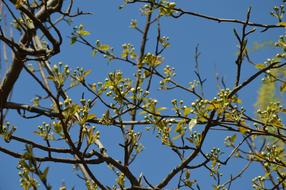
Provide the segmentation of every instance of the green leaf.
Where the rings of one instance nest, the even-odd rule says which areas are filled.
[[[186,116],[191,113],[192,109],[191,107],[188,107],[184,109],[184,116]]]
[[[258,69],[264,69],[266,66],[263,64],[257,64],[254,66]]]
[[[106,44],[103,44],[99,46],[99,49],[102,51],[108,51],[110,48],[110,46]]]
[[[285,92],[286,90],[286,82],[284,83],[280,86],[280,90],[281,92]]]
[[[87,141],[88,139],[88,144],[92,144],[94,140],[93,136],[94,137],[93,131],[94,133],[94,128],[89,128],[88,130]]]
[[[96,56],[96,55],[98,51],[95,49],[93,49],[92,52],[92,56]]]
[[[95,91],[97,88],[96,83],[93,83],[89,85],[92,90]]]
[[[180,134],[181,134],[183,130],[183,126],[181,120],[179,123],[178,121],[177,127],[176,125],[175,132],[176,132]]]
[[[80,30],[77,32],[79,35],[84,36],[90,35],[90,32],[87,31],[82,29],[83,30]]]
[[[243,127],[239,126],[238,128],[240,132],[240,133],[245,134],[246,134],[248,130]]]
[[[232,102],[240,104],[242,103],[241,99],[240,99],[237,97],[233,97]]]
[[[186,179],[189,179],[190,177],[190,171],[188,169],[185,174]]]
[[[80,24],[77,31],[77,34],[82,36],[86,36],[90,34],[90,32],[89,32],[85,30],[84,31],[84,26],[81,24]]]
[[[192,138],[187,137],[186,139],[191,143],[195,143],[194,142]]]
[[[59,134],[62,130],[62,127],[60,122],[55,122],[53,123],[55,132]]]
[[[281,26],[286,27],[286,22],[280,22],[279,21],[278,26]]]
[[[180,134],[178,135],[177,135],[171,139],[175,140],[179,139],[182,135]]]
[[[85,77],[92,72],[91,71],[90,69],[85,71],[84,70],[83,77]]]
[[[191,132],[193,128],[197,123],[197,119],[191,119],[189,123],[189,129]]]
[[[49,169],[49,167],[46,167],[42,174],[39,176],[41,179],[41,180],[45,180],[47,176]]]
[[[167,108],[165,107],[161,107],[156,109],[159,111],[167,110]]]
[[[116,180],[117,184],[122,187],[123,186],[124,186],[125,179],[125,175],[122,173],[121,172]]]
[[[94,114],[89,114],[86,119],[86,121],[88,121],[92,120],[97,116]]]
[[[39,97],[35,97],[32,102],[33,102],[33,105],[37,107],[39,106],[39,101],[40,101]]]
[[[49,80],[55,81],[53,80],[55,80],[54,76],[50,75],[46,78]]]
[[[24,0],[17,0],[15,4],[15,6],[18,10],[20,8],[23,1]]]
[[[66,186],[64,185],[63,185],[58,189],[61,190],[67,190]]]
[[[236,133],[234,136],[233,134],[230,138],[231,143],[234,143],[237,137]]]
[[[70,40],[70,44],[72,45],[76,42],[77,38],[76,36],[72,36]]]

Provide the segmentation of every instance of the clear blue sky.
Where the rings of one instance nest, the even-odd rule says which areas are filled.
[[[241,32],[241,26],[236,24],[218,23],[189,16],[184,16],[180,19],[166,18],[161,20],[162,35],[170,36],[171,47],[163,54],[165,63],[176,68],[177,75],[175,79],[180,83],[186,85],[195,78],[194,71],[194,50],[198,43],[201,52],[200,65],[202,76],[207,79],[206,83],[205,92],[208,98],[215,96],[217,89],[215,78],[215,72],[224,77],[227,86],[232,86],[235,77],[234,72],[237,49],[237,42],[233,33],[234,28]],[[117,9],[121,1],[96,0],[98,1],[79,1],[75,4],[82,10],[96,13],[93,15],[85,16],[75,19],[71,27],[64,23],[58,25],[63,33],[64,43],[61,53],[53,58],[54,63],[61,61],[73,67],[79,66],[88,69],[93,69],[89,79],[93,81],[103,81],[108,72],[119,69],[130,76],[134,70],[120,62],[107,63],[100,56],[92,57],[90,49],[78,44],[70,46],[68,37],[72,31],[72,26],[84,24],[87,30],[91,32],[89,39],[94,42],[98,39],[103,42],[115,48],[115,52],[119,52],[122,44],[128,42],[133,43],[138,51],[140,34],[129,27],[131,19],[137,19],[139,26],[143,26],[143,19],[140,15],[136,5],[131,5],[122,10]],[[276,24],[276,20],[268,14],[274,5],[279,5],[280,1],[258,0],[241,1],[217,0],[200,0],[184,1],[180,0],[176,4],[184,9],[222,18],[235,18],[244,20],[248,7],[252,6],[251,22]],[[141,139],[146,148],[133,165],[132,169],[138,176],[142,171],[155,184],[180,161],[170,150],[161,146],[160,140],[156,139],[152,132],[146,132]],[[259,27],[249,41],[250,55],[254,63],[261,63],[276,53],[271,46],[267,46],[254,52],[251,48],[255,42],[262,43],[276,40],[279,35],[284,33],[284,29],[273,29],[261,34]],[[48,176],[49,182],[53,185],[53,189],[57,189],[64,181],[69,189],[75,185],[75,189],[83,189],[83,183],[75,176],[71,165],[63,166],[59,164],[51,164],[50,172]],[[0,190],[20,189],[16,166],[17,160],[0,153]],[[27,74],[23,72],[13,91],[12,101],[24,103],[29,103],[33,97],[39,93],[44,94],[37,91],[37,86]],[[16,134],[32,138],[31,133],[45,118],[24,121],[18,117],[16,112],[10,111],[8,117],[11,123],[17,126]],[[118,131],[110,128],[104,128],[101,135],[109,154],[121,159],[120,155],[121,150],[118,144],[120,140],[117,134]],[[159,99],[160,104],[171,108],[170,100],[175,98],[182,99],[187,103],[193,102],[193,97],[180,91],[172,92],[161,92],[154,86],[151,96]],[[256,98],[259,80],[242,91],[240,95],[245,107],[252,111]],[[103,167],[92,166],[96,175],[110,185],[115,180],[111,176],[110,171]],[[207,171],[196,170],[192,175],[201,183],[201,189],[209,189],[211,185],[203,182],[210,179]],[[213,146],[219,146],[223,144],[224,135],[219,135],[212,133],[205,148],[209,149]],[[228,167],[225,173],[230,174],[241,169],[242,165],[235,161],[230,163],[234,167]],[[243,69],[243,80],[255,70],[254,66],[246,65]],[[20,150],[24,148],[12,143],[7,144],[0,140],[0,146],[13,147]],[[154,43],[150,40],[153,44],[148,44],[147,51],[154,51]],[[251,169],[248,176],[255,176],[259,171]],[[241,188],[240,183],[233,183],[234,190]],[[243,181],[249,190],[251,182],[249,178],[248,181]],[[81,91],[72,95],[78,99],[81,95]],[[152,29],[150,34],[154,33],[155,29]],[[101,112],[99,107],[96,112]],[[170,185],[170,189],[175,186]]]

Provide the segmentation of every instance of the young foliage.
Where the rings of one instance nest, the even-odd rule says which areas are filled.
[[[8,1],[4,0],[0,3],[2,13],[8,14],[0,21],[0,42],[11,49],[11,63],[1,80],[0,89],[0,134],[3,141],[0,141],[0,152],[20,160],[18,165],[20,185],[24,190],[47,189],[58,188],[63,190],[74,184],[69,176],[76,175],[81,183],[80,189],[97,190],[123,189],[128,190],[189,189],[208,189],[221,190],[241,188],[240,183],[248,180],[254,189],[286,189],[286,154],[285,150],[286,134],[285,121],[286,61],[286,40],[284,34],[274,39],[276,55],[272,55],[263,63],[253,60],[249,45],[254,37],[268,32],[272,30],[285,32],[285,1],[273,8],[271,14],[275,20],[272,24],[262,22],[252,22],[252,9],[249,8],[244,19],[225,19],[190,11],[193,7],[186,6],[181,2],[162,0],[124,0],[120,8],[121,13],[130,9],[139,7],[139,17],[133,13],[129,28],[131,41],[122,41],[118,31],[104,31],[116,36],[120,41],[105,43],[108,39],[97,39],[97,32],[88,24],[77,24],[77,17],[91,14],[74,8],[83,6],[82,2],[75,5],[74,1],[52,0],[47,1],[27,0]],[[194,57],[194,70],[188,65],[190,56],[182,63],[180,55],[193,48],[187,39],[192,38],[192,31],[188,31],[184,39],[187,45],[180,49],[173,34],[168,37],[172,28],[166,28],[166,23],[183,22],[196,18],[204,19],[204,25],[214,21],[223,24],[231,23],[238,49],[235,60],[231,63],[226,58],[220,59],[234,68],[227,71],[232,78],[225,82],[223,76],[216,75],[217,83],[213,82],[212,76],[205,77],[204,71],[210,70],[211,65],[200,69],[198,45]],[[69,173],[60,187],[55,186],[60,181],[49,181],[50,173],[57,170],[56,164],[67,165],[74,169],[74,173]],[[19,98],[17,81],[25,82],[27,92],[20,92],[26,95],[31,88],[34,97]],[[7,33],[3,19],[10,19],[17,33],[12,39]],[[69,54],[65,64],[57,59],[67,57],[63,50],[71,50],[78,48],[75,55]],[[73,26],[70,33],[63,26],[63,21]],[[85,47],[89,49],[93,57],[85,57]],[[97,65],[85,65],[86,60],[93,60]],[[247,99],[253,96],[257,98],[255,105]],[[80,56],[80,64],[73,61],[74,56]],[[252,90],[259,83],[257,96]],[[180,64],[185,64],[183,69],[174,70]],[[210,32],[205,37],[217,38]],[[201,179],[197,174],[205,174]],[[206,57],[214,55],[211,51]],[[215,44],[219,50],[221,44]],[[172,164],[166,163],[171,158]],[[101,21],[108,24],[103,17]],[[20,146],[9,146],[14,143]],[[15,117],[16,112],[21,118]],[[3,52],[5,58],[8,52]],[[253,167],[259,168],[253,172]],[[17,92],[15,96],[12,90]]]

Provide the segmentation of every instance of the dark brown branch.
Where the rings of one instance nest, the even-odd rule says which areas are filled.
[[[53,162],[58,163],[75,164],[79,164],[83,163],[92,164],[99,164],[103,162],[103,160],[101,159],[84,160],[70,159],[63,158],[45,157],[38,157],[34,156],[33,159],[40,162]],[[19,158],[20,159],[25,158],[24,154],[19,154],[21,153],[14,152],[2,147],[0,147],[0,152],[2,152],[15,158]]]
[[[229,95],[228,98],[230,98],[234,95],[240,90],[254,80],[260,75],[266,71],[273,68],[278,68],[283,67],[286,63],[285,63],[278,65],[276,65],[280,63],[279,62],[276,62],[272,63],[266,67],[262,69],[250,77],[241,84],[233,89]]]
[[[198,13],[191,11],[184,11],[183,9],[179,8],[173,8],[172,10],[179,12],[171,15],[173,16],[171,17],[178,18],[184,15],[189,15],[213,21],[220,23],[233,23],[245,25],[246,23],[248,26],[252,26],[261,28],[265,29],[262,31],[264,31],[271,28],[283,28],[284,26],[269,24],[264,24],[252,22],[248,22],[236,19],[227,19],[210,16],[199,13]],[[168,8],[161,4],[152,2],[145,0],[134,0],[127,3],[134,3],[138,2],[147,3],[152,3],[157,6],[160,7],[168,9]]]
[[[2,109],[11,91],[21,72],[23,68],[25,60],[26,55],[21,52],[17,51],[16,53],[15,51],[15,56],[13,62],[11,66],[7,72],[4,79],[1,83],[0,88],[0,109]],[[62,1],[54,0],[50,0],[49,3],[53,4],[57,4],[58,6],[53,9],[46,10],[44,6],[39,10],[35,16],[35,17],[38,21],[42,23],[46,21],[46,20],[52,13],[56,11],[61,7]],[[22,45],[26,46],[32,41],[32,37],[30,33],[29,32],[25,32],[22,36],[19,42],[19,44],[24,44]],[[34,30],[35,30],[40,26],[35,26]]]
[[[156,187],[159,189],[161,189],[165,187],[172,179],[175,175],[183,169],[187,167],[188,165],[199,153],[203,144],[207,134],[209,130],[213,124],[212,121],[215,114],[215,111],[212,111],[208,120],[208,122],[205,127],[204,131],[202,132],[201,137],[200,143],[189,157],[181,163],[168,174]]]
[[[246,40],[247,34],[246,29],[248,25],[248,24],[250,17],[251,9],[250,7],[247,13],[246,22],[243,26],[242,31],[242,35],[241,39],[234,28],[234,31],[235,35],[239,42],[239,44],[240,48],[239,53],[235,62],[237,67],[236,72],[237,72],[236,75],[235,87],[237,87],[239,85],[241,74],[242,63],[245,55],[245,52],[248,50],[246,49],[247,43],[247,38]]]
[[[107,164],[110,164],[117,168],[119,170],[123,173],[124,173],[126,177],[131,181],[129,182],[133,185],[131,186],[140,186],[140,185],[137,179],[136,178],[131,172],[128,167],[122,165],[112,158],[108,156],[103,156],[102,154],[96,153],[96,155],[97,155],[99,159],[103,159]]]
[[[54,118],[58,118],[60,117],[59,113],[53,112],[53,110],[46,108],[41,107],[37,107],[25,104],[11,102],[7,102],[2,108],[20,110],[24,110],[28,111],[32,113],[36,113],[47,116],[48,117]],[[148,125],[153,124],[149,121],[143,120],[130,121],[126,120],[127,121],[112,120],[112,125],[120,125],[118,124],[127,125]],[[101,124],[103,123],[98,119],[95,118],[88,121],[88,123]],[[176,123],[179,121],[172,121],[172,123]]]
[[[13,140],[23,143],[28,144],[35,148],[42,149],[40,150],[46,151],[60,153],[71,153],[73,152],[69,149],[55,148],[51,147],[47,147],[42,145],[26,139],[20,137],[14,136],[12,135],[10,139]]]
[[[45,108],[41,107],[37,107],[25,104],[18,103],[12,102],[8,102],[2,107],[8,109],[24,110],[34,113],[36,113],[47,116],[48,117],[59,117],[59,114],[52,111],[52,110]]]

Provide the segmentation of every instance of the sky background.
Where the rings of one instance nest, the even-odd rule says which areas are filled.
[[[194,72],[194,54],[195,48],[198,44],[201,55],[199,60],[202,77],[207,79],[205,85],[205,94],[207,98],[212,98],[218,91],[216,75],[223,76],[227,86],[232,87],[235,77],[235,61],[238,50],[237,42],[233,33],[234,28],[241,32],[241,26],[237,24],[220,23],[189,16],[184,16],[179,19],[169,18],[161,19],[161,34],[169,37],[171,45],[163,54],[164,64],[175,67],[177,75],[174,79],[179,83],[185,85],[196,78]],[[90,49],[79,44],[71,46],[69,38],[73,27],[82,23],[91,34],[88,38],[93,44],[97,40],[114,47],[116,53],[121,53],[121,44],[129,42],[134,44],[136,51],[140,46],[140,34],[129,27],[131,19],[138,19],[138,27],[143,26],[145,19],[139,14],[139,5],[130,5],[120,11],[118,8],[122,1],[101,0],[77,1],[75,6],[84,11],[96,13],[94,15],[84,16],[75,19],[71,26],[64,23],[58,25],[63,35],[64,41],[61,52],[52,59],[53,64],[61,61],[73,68],[78,66],[93,70],[88,79],[92,81],[104,81],[108,72],[120,69],[127,76],[132,76],[134,69],[125,63],[115,62],[109,63],[99,55],[93,58]],[[281,1],[259,0],[246,1],[212,0],[179,0],[176,5],[183,9],[221,18],[245,19],[248,8],[253,7],[250,21],[259,23],[276,24],[276,20],[269,14],[274,5],[280,5]],[[145,148],[131,168],[137,176],[142,172],[147,176],[151,176],[149,180],[153,183],[158,183],[179,161],[170,150],[162,146],[159,139],[151,132],[145,132],[141,140]],[[284,33],[284,29],[273,29],[262,33],[259,27],[256,32],[250,36],[249,45],[250,57],[254,63],[263,63],[266,59],[275,55],[276,51],[269,43],[277,40],[278,36]],[[53,185],[53,189],[57,189],[65,181],[68,188],[83,189],[83,184],[76,176],[71,165],[51,164],[50,172],[48,176],[49,182]],[[16,190],[20,189],[16,166],[17,160],[1,153],[0,158],[0,190],[12,189]],[[37,84],[23,71],[14,88],[12,100],[20,103],[31,103],[32,98],[39,93],[43,96],[43,92],[39,92]],[[10,110],[7,119],[17,127],[16,135],[22,135],[28,138],[32,138],[31,134],[42,121],[48,121],[46,117],[33,120],[24,120],[19,118],[16,112]],[[155,78],[158,84],[154,84],[151,96],[159,100],[159,104],[171,108],[170,100],[175,98],[184,100],[187,105],[194,101],[194,97],[179,90],[167,92],[158,90],[159,79]],[[117,134],[118,130],[110,128],[100,128],[103,141],[110,155],[120,159],[121,150],[118,145],[121,139]],[[244,105],[248,109],[248,113],[252,114],[259,84],[259,79],[240,92],[240,97]],[[109,185],[114,182],[113,174],[104,167],[91,166],[97,176]],[[210,133],[208,142],[204,145],[204,149],[209,149],[213,146],[222,146],[225,134]],[[199,170],[190,174],[199,181],[202,189],[209,189],[212,185],[203,182],[210,179],[207,171]],[[255,67],[246,62],[243,68],[242,81],[256,71]],[[225,174],[230,174],[240,170],[243,166],[237,161],[228,163],[232,166],[225,170]],[[156,26],[150,30],[151,34],[146,51],[153,52],[155,43],[154,38]],[[12,143],[7,144],[1,138],[0,146],[10,147],[22,151],[22,146]],[[244,180],[233,183],[234,190],[239,188],[242,181],[250,190],[251,180]],[[247,175],[254,178],[260,172],[254,164]],[[269,44],[262,48],[254,50],[254,43]],[[78,100],[81,95],[81,91],[73,91],[72,96]],[[98,114],[104,111],[100,107],[95,110]],[[174,188],[173,183],[168,189]],[[5,67],[1,71],[2,75]]]

